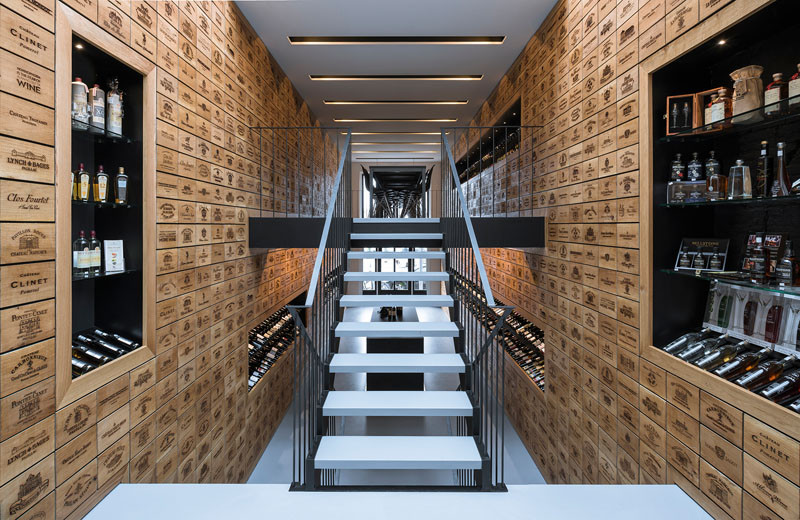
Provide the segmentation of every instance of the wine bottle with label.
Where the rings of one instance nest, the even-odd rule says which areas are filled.
[[[793,355],[789,355],[781,360],[772,360],[761,363],[757,368],[735,380],[735,383],[750,390],[756,391],[760,388],[772,382],[782,375],[785,370],[793,366],[798,359]]]
[[[90,266],[89,271],[91,275],[97,275],[101,273],[102,260],[101,243],[96,236],[96,231],[92,230],[90,233],[89,247],[90,261]]]
[[[90,196],[91,182],[90,175],[84,168],[84,164],[80,162],[77,178],[77,193],[79,201],[87,202],[90,200]]]
[[[124,167],[120,167],[114,181],[115,203],[120,204],[127,204],[128,200],[127,191],[128,177],[124,170]]]
[[[102,134],[105,132],[105,94],[98,84],[95,84],[89,91],[89,96],[90,122],[89,131],[93,133]]]
[[[78,276],[87,276],[89,269],[89,243],[85,237],[85,231],[81,230],[79,233],[79,237],[73,243],[73,275]]]

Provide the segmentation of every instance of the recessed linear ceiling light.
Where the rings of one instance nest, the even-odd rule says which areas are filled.
[[[354,142],[352,146],[380,146],[391,145],[414,146],[437,146],[441,144],[440,142]]]
[[[287,36],[291,45],[396,45],[400,44],[425,45],[502,45],[507,37],[499,34],[498,36]]]
[[[313,81],[402,81],[407,80],[430,81],[478,81],[483,78],[483,74],[473,75],[413,75],[409,74],[387,75],[321,75],[309,74],[309,78]]]
[[[438,153],[437,151],[427,150],[408,151],[388,150],[359,150],[352,153],[357,154],[418,154],[429,154]]]
[[[459,119],[455,118],[422,119],[418,119],[410,118],[412,119],[398,118],[376,118],[354,119],[346,119],[334,118],[333,121],[339,123],[360,123],[383,122],[430,122],[432,123],[455,122]]]
[[[352,132],[351,136],[382,135],[431,135],[440,136],[442,132],[393,132],[390,131],[386,132]],[[347,135],[348,132],[341,132],[342,135]],[[449,135],[449,132],[446,133]]]
[[[364,100],[344,101],[324,100],[323,103],[327,105],[464,105],[468,104],[468,100],[453,100],[449,101],[445,100]]]

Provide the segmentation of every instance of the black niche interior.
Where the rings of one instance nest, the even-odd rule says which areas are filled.
[[[658,270],[673,268],[682,238],[730,238],[730,246],[726,270],[737,270],[741,265],[746,236],[754,231],[784,233],[800,247],[800,201],[762,199],[748,204],[701,205],[694,207],[665,207],[671,160],[680,152],[685,163],[692,159],[692,152],[698,152],[703,164],[712,149],[721,164],[721,171],[727,175],[737,159],[742,159],[754,175],[761,141],[768,141],[770,154],[774,159],[778,142],[786,142],[786,159],[791,182],[800,177],[800,159],[796,156],[800,143],[796,137],[800,129],[800,104],[789,114],[750,125],[737,125],[718,132],[666,137],[667,96],[699,92],[723,86],[732,90],[731,72],[747,65],[761,65],[764,69],[762,79],[765,88],[772,80],[772,73],[783,72],[785,82],[797,71],[800,49],[787,43],[793,41],[800,26],[797,17],[786,14],[798,12],[796,0],[779,0],[653,74],[653,123],[654,127],[653,170],[653,339],[655,347],[663,346],[680,335],[701,326],[709,285],[707,281],[665,274]]]
[[[143,321],[143,283],[142,272],[143,254],[142,155],[143,123],[142,119],[143,89],[143,77],[139,73],[83,40],[73,36],[72,60],[73,66],[72,76],[81,78],[90,89],[96,82],[107,94],[109,81],[113,78],[119,79],[119,90],[123,92],[123,136],[99,135],[72,128],[71,169],[76,172],[81,162],[92,177],[101,165],[109,176],[109,184],[113,183],[119,167],[124,167],[128,178],[128,203],[123,205],[72,201],[71,240],[75,240],[82,229],[88,239],[92,230],[96,231],[98,240],[123,240],[125,271],[114,275],[104,273],[105,259],[103,255],[101,274],[93,277],[73,276],[72,287],[72,324],[73,334],[95,327],[120,334],[141,344]],[[109,200],[114,192],[110,189]]]
[[[457,159],[456,166],[459,177],[463,183],[479,174],[505,155],[519,146],[520,140],[521,110],[521,100],[517,99],[494,123],[494,131],[485,131],[480,140],[470,141],[467,153]],[[459,142],[460,134],[455,136],[455,142]]]

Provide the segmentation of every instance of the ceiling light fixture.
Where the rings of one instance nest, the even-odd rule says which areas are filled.
[[[354,142],[352,146],[380,146],[391,145],[414,146],[437,146],[441,144],[440,142]]]
[[[502,45],[507,37],[501,34],[496,36],[291,36],[287,37],[291,45]]]
[[[398,150],[360,150],[352,152],[355,154],[419,154],[433,154],[438,153],[437,151],[427,150],[420,150],[416,151],[406,150],[402,151]]]
[[[82,50],[84,48],[83,44],[79,43],[77,43],[73,46],[77,49]]]
[[[455,118],[422,119],[418,119],[410,118],[412,119],[398,118],[377,118],[355,119],[346,119],[334,118],[333,121],[339,123],[360,123],[383,122],[429,122],[434,123],[455,122],[459,119]]]
[[[385,100],[356,100],[350,101],[324,100],[323,103],[327,105],[464,105],[468,104],[468,100]]]
[[[725,45],[727,43],[725,39],[721,39],[718,41],[718,45]]]
[[[380,132],[352,132],[351,135],[354,136],[379,135],[431,135],[440,136],[442,132],[405,132],[399,131],[395,132],[387,131]],[[341,132],[342,135],[347,135],[349,132]],[[449,132],[446,133],[449,135]]]
[[[418,75],[406,74],[384,75],[323,75],[309,74],[309,78],[313,81],[404,81],[408,80],[425,81],[478,81],[483,78],[483,74],[473,75]]]

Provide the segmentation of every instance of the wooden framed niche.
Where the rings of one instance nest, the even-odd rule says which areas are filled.
[[[59,409],[155,357],[155,268],[156,260],[155,235],[156,155],[155,132],[156,110],[156,66],[122,42],[63,3],[58,2],[56,21],[55,123],[56,127],[56,405]],[[84,58],[75,58],[76,41],[95,55],[97,69],[114,62],[121,64],[120,70],[134,78],[130,94],[124,100],[123,137],[100,135],[76,135],[72,120],[71,83],[81,68],[92,68]],[[127,167],[129,203],[123,206],[73,203],[72,173],[82,159],[73,156],[80,153],[91,154],[90,163],[115,160],[106,170],[111,184],[117,171],[118,162],[130,159],[131,166]],[[125,272],[112,276],[99,276],[95,279],[83,280],[74,278],[72,250],[77,228],[84,224],[98,227],[98,239],[122,239],[125,253]],[[72,375],[72,340],[76,329],[86,329],[87,325],[118,333],[141,344],[138,348],[77,377]],[[95,78],[84,78],[90,87]],[[132,158],[125,158],[125,153],[133,153]],[[119,148],[132,143],[133,148]],[[87,167],[90,174],[96,173]]]

